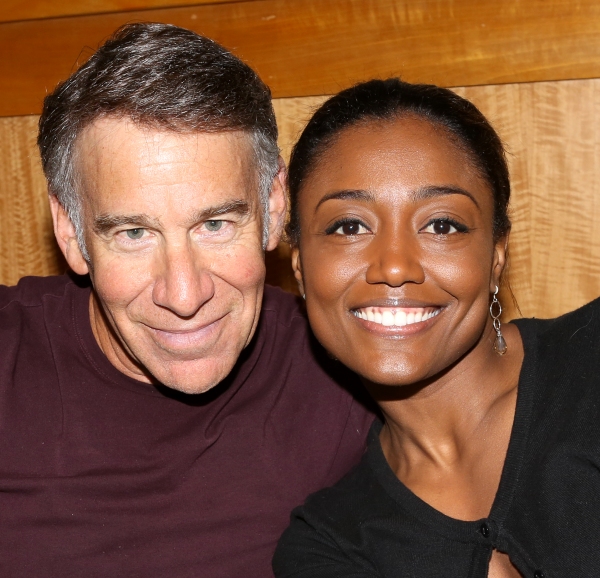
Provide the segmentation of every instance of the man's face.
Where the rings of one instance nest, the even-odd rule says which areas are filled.
[[[262,240],[262,208],[259,200],[257,169],[249,137],[242,133],[204,133],[182,134],[142,128],[127,120],[106,118],[91,124],[77,140],[76,167],[81,183],[85,235],[90,261],[85,263],[73,239],[72,225],[69,234],[61,233],[61,208],[53,206],[57,236],[73,270],[91,275],[94,293],[90,306],[91,325],[99,345],[111,362],[123,373],[141,381],[156,381],[188,393],[201,393],[213,387],[230,372],[243,348],[249,344],[258,323],[265,273]],[[279,239],[285,200],[279,176],[272,189],[270,203],[271,227],[267,250],[275,247]],[[71,226],[62,215],[63,229]]]

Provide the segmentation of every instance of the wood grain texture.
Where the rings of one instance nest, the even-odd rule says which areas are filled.
[[[82,62],[118,25],[135,20],[152,20],[180,25],[210,36],[231,49],[256,68],[278,98],[333,93],[352,82],[376,76],[400,75],[410,81],[432,82],[446,86],[459,86],[600,77],[600,2],[593,0],[371,0],[258,0],[245,2],[29,21],[0,24],[0,116],[38,113],[44,94],[72,72],[78,59]]]
[[[318,96],[314,97],[306,97],[274,99],[273,104],[279,130],[279,145],[283,158],[288,163],[292,148],[304,127],[314,112],[328,97],[326,96]]]
[[[50,212],[48,206],[45,181],[35,143],[37,134],[37,117],[0,118],[0,283],[12,285],[16,283],[23,275],[48,275],[65,272],[66,266],[56,244],[52,230]]]
[[[475,103],[492,121],[508,147],[513,189],[511,212],[513,227],[510,243],[511,262],[508,278],[524,316],[553,317],[582,305],[600,295],[600,229],[594,225],[600,220],[600,90],[600,78],[595,80],[464,88],[456,91]],[[510,317],[518,316],[505,290],[502,296]]]
[[[209,4],[214,4],[234,2],[240,0],[26,0],[3,0],[0,4],[0,22],[4,22],[80,15],[162,8],[166,7]]]
[[[552,317],[573,309],[600,295],[600,229],[594,226],[600,219],[600,124],[600,79],[460,88],[455,91],[472,100],[490,119],[507,145],[513,185],[511,212],[513,223],[510,245],[511,265],[508,278],[524,316]],[[51,274],[63,270],[64,266],[54,247],[43,179],[35,147],[36,117],[0,119],[0,283],[13,284],[24,274]],[[274,104],[280,128],[280,145],[285,158],[307,119],[325,97],[278,99]],[[289,290],[297,290],[289,263],[289,249],[283,244],[276,251],[267,255],[268,280]],[[501,295],[507,319],[518,316],[505,286]]]

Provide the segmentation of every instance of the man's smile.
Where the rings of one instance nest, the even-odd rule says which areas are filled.
[[[146,326],[159,346],[174,353],[205,346],[208,340],[210,340],[227,314],[226,314],[211,321],[191,327],[179,328],[158,328],[147,325]]]

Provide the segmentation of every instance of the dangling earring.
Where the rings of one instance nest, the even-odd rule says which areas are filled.
[[[501,326],[500,317],[502,313],[502,308],[497,296],[499,290],[498,286],[495,286],[495,290],[490,307],[490,314],[493,320],[493,327],[496,332],[496,337],[494,343],[494,349],[498,355],[504,355],[507,350],[507,344],[501,332]]]

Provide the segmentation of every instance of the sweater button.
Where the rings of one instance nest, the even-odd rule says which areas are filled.
[[[536,570],[534,573],[534,578],[545,578],[545,577],[544,573],[540,570]]]
[[[484,538],[488,538],[490,533],[489,526],[485,522],[480,525],[479,531]],[[543,576],[537,577],[539,576],[535,576],[535,578],[543,578]]]

